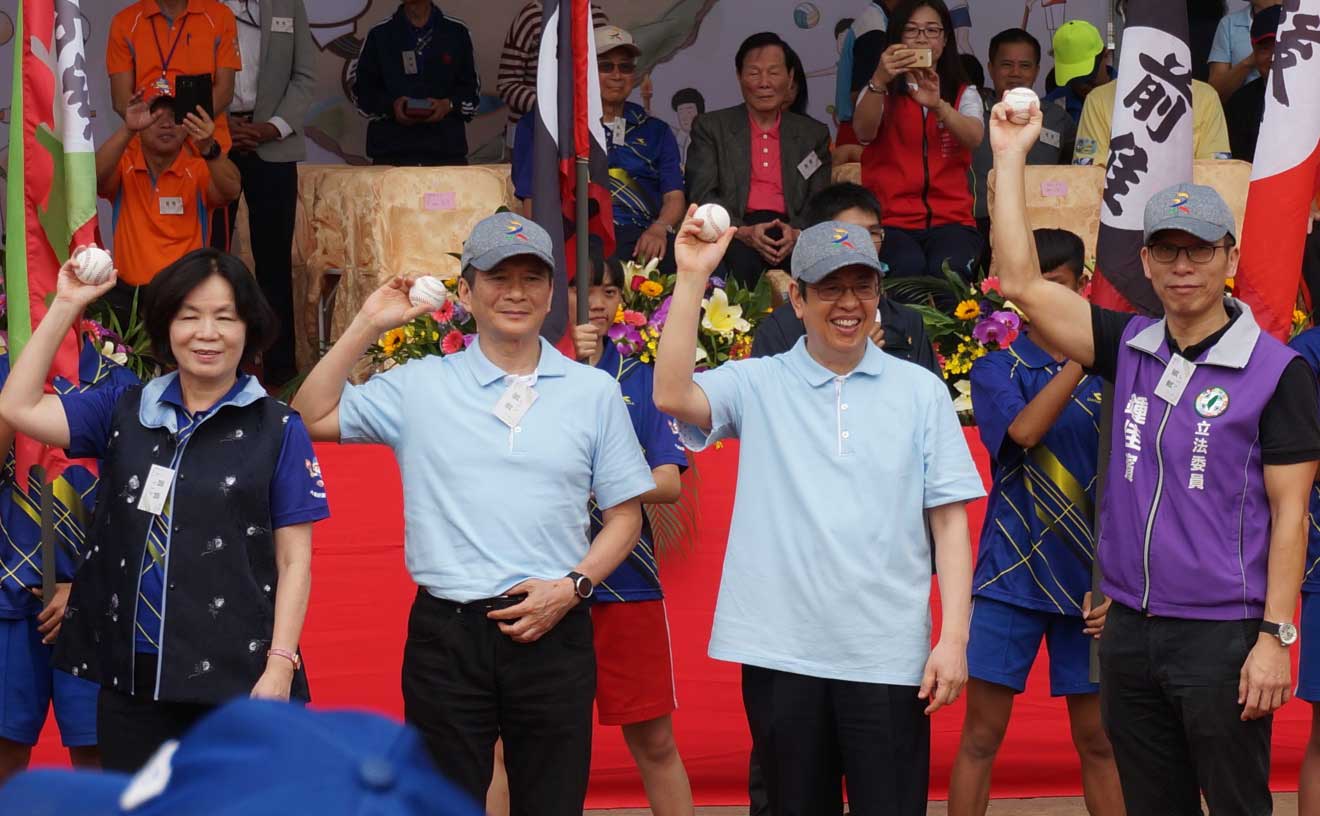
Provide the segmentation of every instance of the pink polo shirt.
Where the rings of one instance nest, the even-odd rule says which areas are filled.
[[[783,117],[779,116],[769,128],[762,129],[749,113],[751,148],[751,180],[746,208],[748,212],[760,210],[786,214],[781,161],[780,125]]]

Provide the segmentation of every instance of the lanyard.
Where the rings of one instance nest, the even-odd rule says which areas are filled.
[[[179,44],[182,40],[188,19],[187,13],[185,12],[176,36],[170,48],[168,56],[165,54],[156,28],[152,17],[152,26],[153,40],[161,62],[161,75],[162,81],[168,82],[168,70]]]

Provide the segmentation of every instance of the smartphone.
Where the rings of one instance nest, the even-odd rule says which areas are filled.
[[[180,125],[188,113],[194,113],[199,105],[214,120],[215,114],[213,103],[213,83],[211,75],[207,74],[177,76],[175,83],[175,122]]]
[[[909,53],[915,55],[915,60],[910,67],[921,68],[929,68],[933,67],[933,50],[929,47],[916,47],[908,49]]]
[[[429,99],[423,98],[410,98],[405,99],[405,112],[410,115],[428,116],[432,113],[434,109]]]

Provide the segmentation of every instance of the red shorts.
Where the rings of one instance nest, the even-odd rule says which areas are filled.
[[[597,603],[591,607],[597,667],[596,704],[601,725],[625,725],[643,722],[670,714],[677,708],[674,686],[668,624],[663,600]]]

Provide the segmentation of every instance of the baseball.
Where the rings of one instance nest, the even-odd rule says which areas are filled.
[[[416,279],[409,293],[409,300],[415,306],[427,306],[433,309],[438,309],[448,300],[449,294],[447,288],[441,280],[432,276],[423,276]]]
[[[77,261],[76,276],[82,283],[94,286],[102,284],[109,280],[113,272],[113,261],[110,254],[97,246],[85,246],[76,256]]]
[[[1003,101],[1009,106],[1012,121],[1017,124],[1025,124],[1030,121],[1030,112],[1033,104],[1039,105],[1039,100],[1037,95],[1031,88],[1024,87],[1010,89],[1004,93]]]
[[[699,236],[701,240],[712,243],[718,241],[730,225],[730,217],[726,209],[718,204],[710,203],[699,206],[694,214],[693,218],[702,220],[703,224]]]

